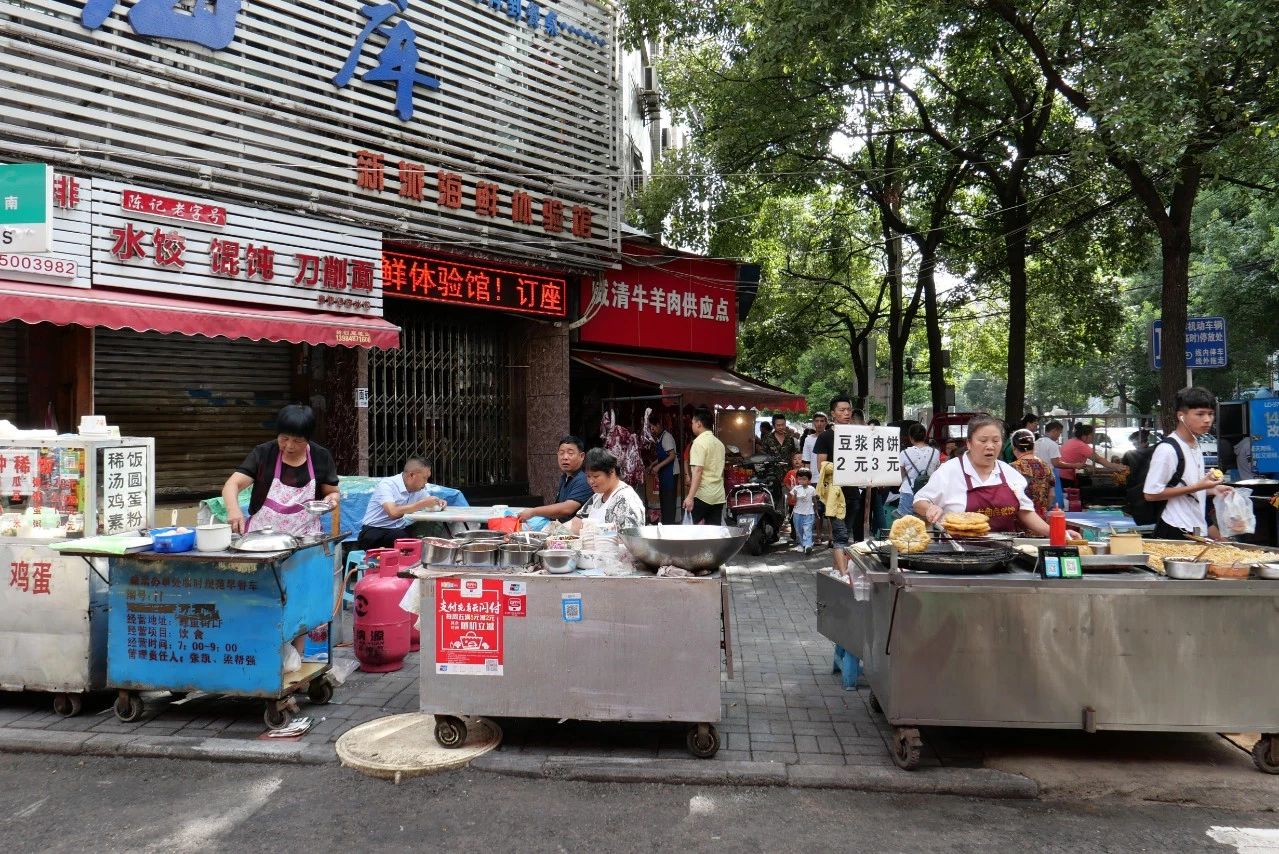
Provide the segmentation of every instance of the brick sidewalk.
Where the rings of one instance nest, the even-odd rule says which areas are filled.
[[[793,552],[777,552],[764,558],[740,558],[730,569],[736,671],[732,681],[723,676],[720,759],[805,765],[891,766],[885,739],[888,725],[868,712],[865,689],[846,693],[831,670],[832,646],[815,631],[813,570],[830,561],[826,551],[805,559]],[[148,695],[143,720],[121,724],[110,711],[110,698],[88,703],[82,716],[65,719],[53,714],[46,695],[0,694],[0,728],[101,735],[215,739],[255,739],[264,732],[261,702],[199,696],[175,704],[166,694]],[[503,752],[530,756],[617,757],[676,759],[689,758],[683,747],[685,726],[517,720],[499,720],[504,731]],[[351,727],[384,715],[416,710],[418,701],[418,665],[415,653],[400,672],[385,674],[352,673],[327,706],[312,706],[300,697],[301,712],[318,721],[301,741],[313,745],[331,743]]]

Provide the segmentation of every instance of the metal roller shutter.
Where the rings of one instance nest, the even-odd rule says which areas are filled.
[[[121,429],[121,434],[154,437],[156,444],[156,474],[158,493],[170,497],[191,492],[203,495],[215,494],[252,447],[270,438],[269,425],[279,408],[290,401],[291,345],[115,331],[101,329],[96,332],[94,386],[96,412]]]
[[[0,419],[6,419],[18,426],[29,426],[26,409],[26,372],[23,358],[22,345],[24,333],[18,320],[0,324]]]

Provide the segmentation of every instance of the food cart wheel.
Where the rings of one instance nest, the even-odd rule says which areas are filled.
[[[126,723],[135,722],[141,718],[144,708],[141,698],[138,694],[130,692],[121,692],[114,703],[113,710],[118,720]]]
[[[55,713],[62,717],[72,717],[81,713],[82,709],[82,697],[78,694],[59,693],[54,695],[53,702],[53,708]]]
[[[870,692],[868,702],[872,711],[878,714],[883,714],[883,709],[876,695],[872,692]]]
[[[268,701],[265,706],[263,718],[266,725],[271,729],[281,729],[288,726],[293,721],[293,715],[290,709],[276,701]]]
[[[1279,759],[1272,752],[1275,736],[1271,734],[1266,734],[1261,737],[1252,749],[1252,756],[1255,765],[1260,771],[1271,774],[1279,774]]]
[[[467,733],[467,727],[464,721],[455,716],[441,715],[436,717],[435,736],[438,743],[443,747],[452,749],[462,746],[466,739]]]
[[[308,698],[312,704],[323,705],[329,703],[332,699],[334,695],[334,685],[325,677],[320,677],[311,681],[308,686],[307,692]]]
[[[918,767],[921,755],[922,740],[918,729],[897,727],[894,730],[892,757],[895,764],[904,770],[913,770]]]
[[[689,728],[686,738],[686,746],[688,750],[694,757],[706,759],[711,758],[717,753],[720,747],[720,741],[716,728],[710,724],[697,724]]]

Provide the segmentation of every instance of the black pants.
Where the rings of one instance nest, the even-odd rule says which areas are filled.
[[[362,526],[357,543],[358,548],[365,550],[377,548],[394,548],[395,540],[411,536],[407,526],[403,528],[384,528],[372,526]]]
[[[670,488],[663,488],[659,486],[659,494],[661,513],[661,522],[664,524],[677,524],[677,504],[676,500],[677,496],[676,488],[673,484]]]
[[[1170,525],[1159,519],[1156,523],[1153,535],[1155,539],[1182,540],[1188,540],[1186,532],[1181,529]]]
[[[694,523],[703,523],[711,525],[723,525],[723,516],[724,504],[709,504],[695,497],[691,513]]]

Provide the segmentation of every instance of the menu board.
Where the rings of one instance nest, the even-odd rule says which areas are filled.
[[[108,535],[138,530],[147,526],[147,479],[149,468],[148,449],[144,446],[121,446],[103,449],[102,486],[101,534]]]
[[[895,427],[835,425],[833,458],[835,483],[840,486],[861,487],[897,487],[901,484],[900,457],[900,429]]]

